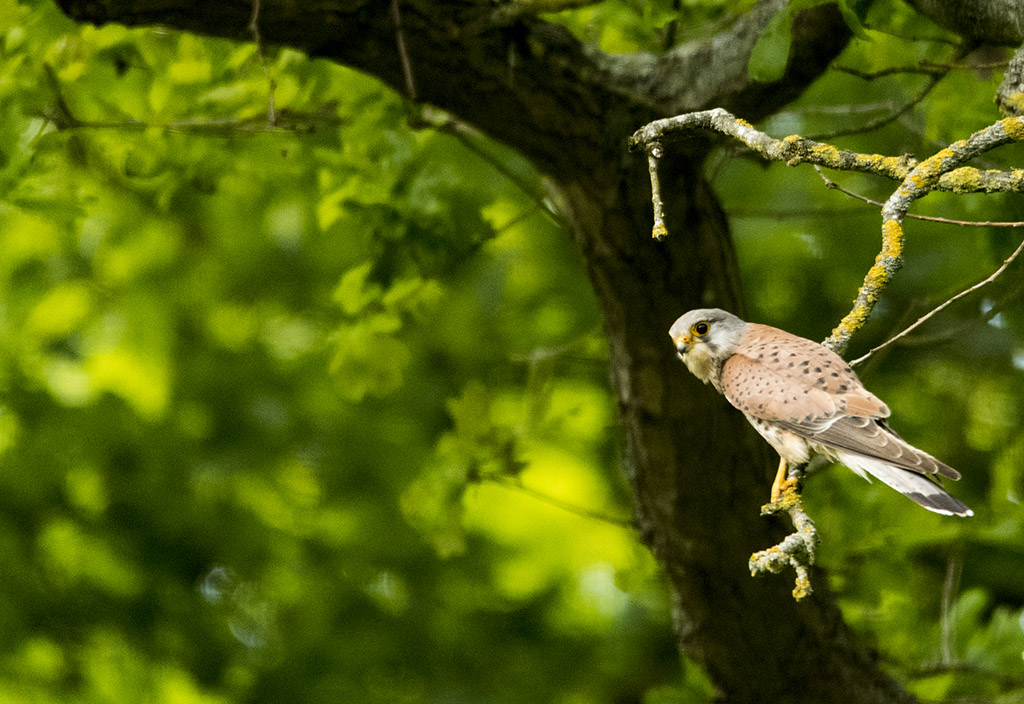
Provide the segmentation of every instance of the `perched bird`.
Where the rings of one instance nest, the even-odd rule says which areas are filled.
[[[771,501],[777,501],[784,490],[796,482],[787,478],[788,465],[804,465],[817,453],[844,464],[868,480],[871,475],[933,512],[947,515],[972,516],[972,510],[944,490],[933,478],[935,474],[954,480],[961,478],[957,471],[904,441],[888,426],[889,407],[866,389],[849,365],[838,355],[821,344],[766,325],[748,323],[721,309],[696,309],[676,319],[669,332],[681,359],[698,379],[711,384],[735,406],[780,455],[780,465],[772,488]]]

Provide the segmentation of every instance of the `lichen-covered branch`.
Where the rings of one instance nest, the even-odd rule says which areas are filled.
[[[858,292],[853,307],[822,344],[839,353],[844,352],[853,334],[863,326],[881,295],[893,276],[901,267],[904,236],[903,221],[912,203],[936,188],[941,179],[955,171],[963,172],[962,163],[984,152],[1008,143],[1024,139],[1024,117],[1008,117],[949,146],[915,166],[882,207],[882,247]]]
[[[768,573],[778,574],[790,567],[796,572],[795,585],[792,593],[795,600],[799,601],[810,595],[813,591],[810,576],[810,568],[815,563],[819,539],[815,525],[803,508],[796,487],[789,487],[779,500],[762,507],[762,515],[771,515],[784,511],[788,513],[796,530],[773,547],[757,552],[751,556],[748,565],[752,576],[759,576]]]
[[[1007,258],[997,270],[981,281],[956,294],[937,306],[900,332],[879,345],[873,348],[857,359],[850,361],[850,366],[856,366],[865,361],[878,351],[885,348],[906,336],[921,325],[956,301],[995,281],[1017,258],[1024,250],[1024,240],[1015,251]]]
[[[663,218],[658,175],[658,161],[667,135],[694,130],[710,130],[735,138],[766,158],[792,165],[809,163],[834,169],[872,173],[901,181],[900,185],[883,206],[882,247],[858,292],[853,307],[823,343],[840,354],[844,351],[854,333],[862,327],[892,276],[901,268],[904,233],[902,223],[912,202],[933,190],[967,193],[1006,191],[1024,192],[1024,169],[1005,171],[980,170],[961,165],[982,152],[1024,138],[1024,117],[1008,117],[942,150],[920,163],[906,155],[897,157],[853,152],[794,135],[779,139],[773,138],[722,108],[690,113],[649,123],[633,134],[629,143],[631,149],[645,149],[648,157],[655,214],[654,237],[661,240],[668,232]]]
[[[665,224],[664,205],[661,195],[660,181],[658,177],[658,162],[662,155],[662,147],[660,142],[651,142],[646,147],[648,166],[651,177],[651,187],[654,222],[651,235],[660,242],[667,234],[667,228]]]
[[[866,154],[840,149],[828,144],[794,135],[779,139],[773,138],[725,110],[718,108],[654,121],[642,127],[631,136],[629,143],[632,150],[648,150],[650,144],[666,144],[669,135],[696,130],[714,131],[734,138],[767,159],[774,161],[781,161],[791,166],[807,163],[838,170],[870,173],[904,182],[921,164],[909,155],[893,156]],[[929,190],[939,190],[957,193],[1024,192],[1024,169],[1011,171],[981,170],[969,167],[951,167],[939,173],[938,179],[931,183]],[[652,178],[657,179],[656,170],[652,164]]]
[[[1024,114],[1024,44],[1015,51],[1015,52],[1005,73],[1004,78],[997,90],[996,97],[997,104],[1003,115],[1010,116]]]

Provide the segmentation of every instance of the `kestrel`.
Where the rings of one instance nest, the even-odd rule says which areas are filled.
[[[889,407],[867,390],[847,362],[823,345],[770,326],[746,322],[720,309],[692,310],[676,320],[669,332],[680,358],[698,379],[711,384],[735,406],[780,455],[780,465],[772,488],[771,501],[777,501],[784,489],[796,482],[787,478],[788,466],[804,465],[817,453],[845,465],[866,479],[876,478],[933,512],[947,515],[972,516],[972,510],[944,490],[933,478],[936,474],[956,481],[961,476],[956,470],[905,442],[888,426]]]

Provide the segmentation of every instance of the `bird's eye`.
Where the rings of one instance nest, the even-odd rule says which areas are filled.
[[[692,332],[694,335],[699,337],[707,334],[709,330],[709,326],[706,322],[701,322],[696,324],[692,328]]]

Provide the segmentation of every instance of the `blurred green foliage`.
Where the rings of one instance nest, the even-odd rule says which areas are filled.
[[[598,313],[580,262],[527,162],[497,144],[464,142],[439,130],[410,130],[403,101],[366,76],[283,49],[267,53],[279,126],[267,125],[268,82],[255,47],[152,29],[75,27],[48,2],[0,1],[0,440],[0,698],[5,702],[230,702],[255,701],[669,703],[703,701],[711,692],[704,675],[675,652],[668,596],[655,564],[627,527],[631,503],[618,466],[618,439]],[[979,514],[969,522],[940,519],[842,469],[811,480],[807,496],[846,615],[920,697],[1020,696],[1024,625],[1023,346],[1019,261],[997,284],[951,308],[914,339],[869,362],[864,379],[893,406],[901,433],[964,471],[956,490]],[[820,340],[846,309],[877,248],[878,212],[824,188],[811,169],[765,168],[726,148],[708,168],[733,220],[752,317]],[[854,346],[865,350],[940,300],[989,274],[1017,245],[1014,232],[912,223],[905,267]],[[997,118],[991,98],[998,75],[956,70],[900,121],[870,135],[836,140],[851,149],[922,155]],[[650,50],[726,24],[750,4],[607,2],[556,18],[608,51]],[[910,100],[924,84],[920,75],[866,81],[833,71],[766,128],[774,134],[827,132],[859,124]],[[942,42],[906,41],[873,29],[853,43],[841,62],[868,70],[924,60],[949,61],[953,50]],[[919,211],[982,220],[1024,220],[1019,196],[927,197]],[[913,35],[939,34],[899,4],[883,2],[866,25]],[[861,175],[837,175],[849,187],[882,200],[893,185]],[[990,156],[1003,169],[1020,151]]]

